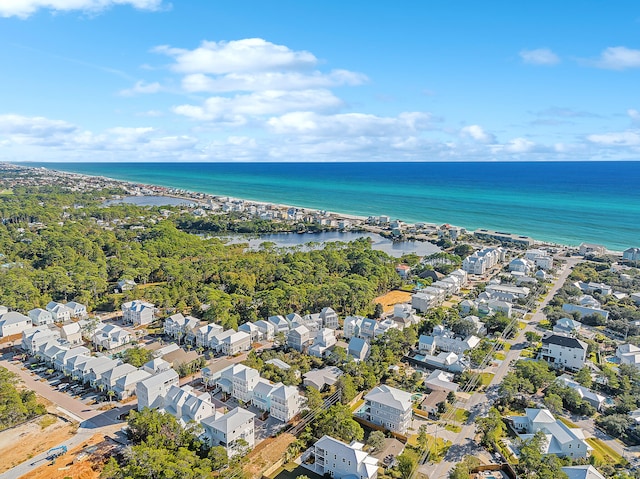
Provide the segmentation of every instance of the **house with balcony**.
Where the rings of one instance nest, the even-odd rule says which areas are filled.
[[[138,411],[141,411],[145,406],[152,409],[164,407],[164,399],[171,388],[179,386],[179,377],[176,371],[172,369],[167,370],[151,376],[141,381],[136,384],[136,394],[138,401]]]
[[[97,386],[101,391],[115,391],[116,384],[117,380],[126,375],[138,370],[138,369],[130,364],[124,363],[117,365],[111,369],[106,371],[102,374]]]
[[[304,404],[305,398],[301,396],[296,387],[292,386],[286,386],[280,383],[272,391],[270,395],[271,400],[270,415],[276,419],[286,423],[295,417],[300,411]]]
[[[242,353],[251,349],[251,338],[249,334],[243,331],[234,332],[234,330],[233,333],[225,337],[222,341],[220,346],[220,350],[222,353],[230,356]]]
[[[119,400],[124,400],[136,394],[137,384],[142,381],[151,377],[151,374],[143,369],[137,369],[117,379],[113,390],[116,394]]]
[[[164,403],[163,410],[177,418],[183,428],[192,421],[198,423],[207,418],[214,416],[216,412],[215,406],[211,401],[211,396],[208,392],[201,393],[187,385],[180,387],[174,385],[170,387],[164,399]]]
[[[85,371],[85,375],[83,378],[83,382],[88,383],[95,388],[99,388],[102,382],[103,376],[116,367],[119,363],[117,361],[105,356],[101,356],[87,364],[91,366],[88,371]]]
[[[543,409],[525,408],[525,416],[511,416],[507,418],[510,422],[521,440],[531,439],[537,432],[541,431],[547,439],[544,445],[543,454],[553,454],[561,457],[582,458],[588,457],[592,448],[586,441],[582,429],[578,428],[571,428],[555,418],[548,409]]]
[[[72,318],[73,310],[65,305],[54,301],[50,301],[46,306],[46,310],[50,312],[55,323],[56,322],[68,322]]]
[[[588,346],[586,343],[574,337],[556,333],[546,334],[542,339],[542,347],[539,354],[539,358],[547,362],[551,367],[571,370],[576,371],[584,367],[586,359]]]
[[[87,306],[81,303],[74,301],[69,301],[65,306],[71,310],[71,317],[79,319],[86,319],[88,316]]]
[[[302,325],[294,328],[289,331],[287,335],[287,346],[292,349],[294,349],[301,352],[305,351],[310,342],[310,331],[306,326]]]
[[[213,323],[209,323],[196,329],[195,334],[195,342],[198,347],[209,348],[211,347],[211,343],[214,337],[219,334],[223,332],[223,327],[219,325]]]
[[[50,312],[44,309],[40,308],[36,308],[28,311],[28,315],[31,319],[34,326],[46,325],[54,323],[54,319]]]
[[[268,317],[267,321],[273,324],[274,328],[274,334],[276,335],[280,333],[284,333],[285,335],[289,332],[290,328],[290,323],[285,317],[280,315],[275,315],[277,316],[272,316]]]
[[[204,429],[204,434],[208,439],[210,447],[221,446],[225,448],[229,457],[242,453],[243,454],[255,446],[254,428],[254,422],[255,414],[247,410],[237,406],[236,408],[223,415],[217,414],[204,419],[201,423]]]
[[[370,422],[381,426],[391,431],[405,435],[411,424],[412,410],[412,405],[411,394],[407,392],[385,385],[381,385],[376,387],[365,396],[365,406],[361,414],[364,419]]]
[[[72,345],[78,345],[83,343],[82,331],[79,322],[74,322],[62,326],[60,331],[61,339]]]
[[[241,364],[234,364],[233,366],[226,369],[221,372],[220,377],[215,381],[224,392],[245,403],[251,402],[254,389],[260,379],[260,375],[258,371]]]
[[[94,332],[92,340],[96,348],[101,348],[109,351],[118,348],[127,344],[132,341],[132,334],[128,331],[115,324],[107,324],[101,323]]]
[[[141,300],[135,300],[123,303],[121,307],[123,314],[123,320],[125,324],[131,324],[135,326],[146,325],[154,321],[155,317],[155,306],[148,302]]]
[[[311,356],[319,357],[321,358],[329,354],[337,342],[335,334],[335,330],[328,328],[322,328],[316,333],[315,338],[308,351]]]
[[[353,441],[350,445],[329,436],[326,435],[319,439],[305,456],[314,458],[311,465],[302,464],[320,476],[329,477],[337,479],[376,479],[378,472],[378,460],[371,456],[363,450],[364,444]]]
[[[263,320],[259,320],[253,323],[258,329],[262,335],[262,340],[268,341],[272,341],[274,339],[276,332],[276,326],[271,322]]]
[[[179,341],[186,337],[186,336],[189,331],[197,329],[200,323],[198,319],[191,316],[186,317],[181,313],[177,313],[165,319],[164,326],[164,330],[165,334]]]
[[[21,334],[25,331],[31,329],[33,326],[32,319],[18,312],[11,311],[0,315],[0,337],[6,337]]]

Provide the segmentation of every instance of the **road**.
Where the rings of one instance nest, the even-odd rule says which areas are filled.
[[[468,420],[457,435],[442,461],[436,464],[427,464],[420,466],[419,472],[425,474],[431,479],[439,479],[446,478],[450,470],[467,455],[477,456],[485,451],[475,441],[476,430],[474,421],[477,416],[484,416],[498,397],[499,386],[503,379],[509,371],[511,362],[518,360],[522,349],[514,346],[524,342],[526,331],[534,331],[538,323],[545,318],[543,309],[565,282],[575,265],[582,261],[582,258],[570,257],[542,302],[538,304],[531,318],[523,329],[518,331],[514,338],[508,340],[512,347],[506,354],[505,358],[495,371],[495,375],[484,393],[473,393],[466,403],[458,403],[457,407],[463,407],[471,413]]]

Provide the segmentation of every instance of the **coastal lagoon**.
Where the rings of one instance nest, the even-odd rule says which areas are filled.
[[[117,204],[130,204],[138,206],[187,206],[195,203],[188,200],[167,196],[157,196],[145,195],[143,196],[129,196],[117,199],[105,201],[104,204],[107,206]]]
[[[385,215],[408,222],[449,223],[470,229],[487,228],[530,236],[536,239],[575,246],[583,242],[601,243],[613,250],[622,250],[640,243],[640,161],[619,162],[521,162],[311,163],[52,163],[30,164],[60,170],[240,198],[319,209],[362,216]]]
[[[219,239],[226,240],[228,244],[248,243],[249,248],[258,249],[260,245],[266,242],[274,243],[276,247],[287,247],[291,248],[300,247],[303,251],[318,247],[327,242],[348,242],[363,238],[369,238],[372,243],[372,249],[382,251],[394,257],[399,257],[405,254],[415,253],[420,256],[427,256],[441,251],[439,247],[429,242],[417,241],[393,241],[373,233],[341,232],[323,232],[319,233],[280,233],[259,235],[259,237],[238,235],[226,235]]]

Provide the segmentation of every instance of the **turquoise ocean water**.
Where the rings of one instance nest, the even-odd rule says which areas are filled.
[[[640,246],[640,162],[453,162],[449,163],[149,163],[44,163],[36,166],[215,194],[366,216],[383,214],[408,222],[448,223],[472,229],[481,227],[531,236],[536,239],[574,245],[584,242],[600,243],[619,251],[631,246]]]

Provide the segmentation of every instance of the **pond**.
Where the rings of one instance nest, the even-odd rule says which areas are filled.
[[[348,242],[363,238],[370,238],[372,242],[372,248],[386,253],[395,257],[413,253],[423,257],[441,251],[439,247],[429,242],[417,241],[393,241],[374,233],[352,232],[322,232],[320,233],[285,233],[265,234],[255,237],[239,235],[229,235],[220,238],[230,244],[248,243],[250,249],[258,249],[262,243],[269,242],[274,243],[276,247],[300,247],[305,251],[322,248],[324,243],[333,241]]]

